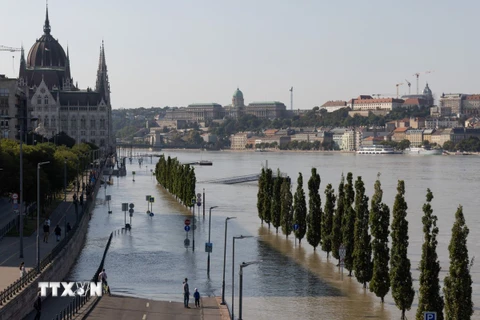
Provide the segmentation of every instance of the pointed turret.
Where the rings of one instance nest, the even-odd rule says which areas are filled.
[[[43,29],[45,34],[50,34],[51,29],[49,21],[48,10],[48,3],[47,1],[46,8],[46,15],[44,27]]]
[[[102,45],[100,49],[99,64],[97,72],[97,76],[95,92],[96,90],[108,105],[110,101],[110,90],[106,63],[104,43],[102,39]]]
[[[20,66],[19,71],[19,79],[22,86],[25,82],[26,78],[26,63],[24,51],[23,45],[22,43],[21,50]]]

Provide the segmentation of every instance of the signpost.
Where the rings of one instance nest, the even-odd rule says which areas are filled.
[[[128,203],[122,203],[122,210],[124,213],[124,218],[125,228],[127,224],[126,221],[126,213],[128,210]]]
[[[132,171],[133,178],[133,182],[135,182],[135,177],[134,179],[135,175],[135,171]]]
[[[190,227],[189,225],[185,225],[184,228],[185,231],[188,232],[189,232],[191,228]]]
[[[149,205],[150,207],[150,201],[151,195],[146,195],[147,207],[147,212],[145,213],[149,214],[150,212]]]
[[[437,312],[424,312],[424,320],[437,320]]]
[[[191,222],[190,221],[189,219],[185,219],[184,223],[185,223],[186,226],[189,226]]]
[[[213,243],[211,243],[207,242],[206,244],[205,242],[205,252],[210,253],[212,252],[213,247]]]
[[[192,208],[193,222],[192,239],[192,251],[196,250],[195,249],[195,207],[196,199],[194,198],[192,198],[192,203],[191,201]]]
[[[110,205],[111,195],[106,195],[106,200],[108,204],[108,214],[111,214],[112,212],[110,209]]]
[[[340,261],[339,266],[341,274],[341,278],[343,281],[343,273],[344,261],[346,254],[346,249],[344,245],[342,243],[339,248],[339,253]]]

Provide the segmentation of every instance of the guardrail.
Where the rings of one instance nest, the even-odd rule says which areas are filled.
[[[13,218],[8,224],[4,226],[0,229],[0,240],[14,227],[16,226],[16,218]]]
[[[70,240],[76,232],[79,226],[79,223],[75,224],[71,231],[55,246],[49,254],[40,261],[40,271],[35,268],[31,269],[25,276],[17,280],[12,284],[2,291],[0,293],[0,306],[4,305],[7,301],[11,299],[24,288],[30,284],[57,256],[62,250]],[[85,208],[79,214],[79,221],[81,221],[83,217],[88,211],[88,210],[94,201],[88,201],[84,204]],[[95,185],[94,191],[99,184],[99,178]]]
[[[76,315],[83,306],[92,298],[90,295],[90,289],[89,287],[83,296],[75,296],[69,304],[58,314],[51,320],[63,320],[72,319],[74,315]],[[121,230],[117,230],[111,233],[106,246],[104,252],[101,262],[91,281],[96,283],[98,280],[98,276],[103,269],[106,256],[110,246],[113,235]],[[100,297],[94,297],[97,299]]]

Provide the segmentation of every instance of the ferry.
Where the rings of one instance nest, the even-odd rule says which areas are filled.
[[[432,149],[429,147],[422,146],[420,147],[412,147],[405,149],[405,154],[418,155],[442,155],[443,153],[443,149],[440,148],[436,149]]]
[[[394,154],[398,153],[391,147],[385,146],[378,146],[375,145],[371,146],[361,146],[360,149],[355,152],[358,154]]]

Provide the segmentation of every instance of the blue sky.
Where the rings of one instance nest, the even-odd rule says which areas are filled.
[[[73,1],[49,0],[49,11],[52,34],[66,48],[69,44],[72,75],[82,89],[94,85],[100,45],[104,38],[114,108],[162,106],[183,106],[197,102],[216,102],[224,105],[231,102],[231,97],[237,86],[244,92],[245,102],[278,100],[290,107],[289,87],[294,86],[294,108],[309,109],[330,100],[347,100],[360,94],[395,94],[395,84],[403,82],[400,93],[409,92],[405,80],[412,82],[412,94],[416,89],[415,72],[434,70],[431,74],[420,76],[420,88],[428,81],[437,98],[443,92],[480,93],[479,62],[480,44],[478,40],[480,1],[366,0],[323,1],[317,0],[245,0],[239,1],[201,0],[139,0],[135,1],[113,0],[89,0]],[[37,38],[42,36],[46,2],[39,0],[3,0],[0,45],[19,47],[23,43],[27,53]],[[20,53],[0,52],[0,72],[12,77],[18,73]],[[15,56],[15,74],[12,69],[12,55]]]

